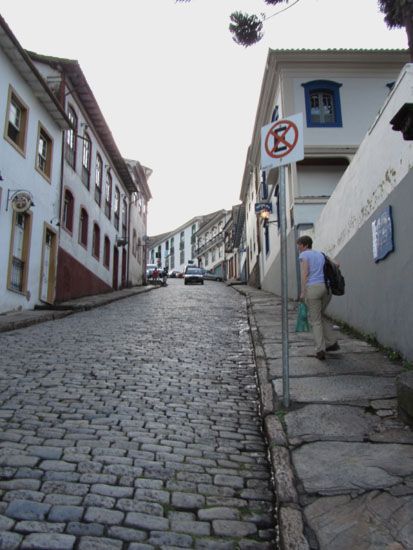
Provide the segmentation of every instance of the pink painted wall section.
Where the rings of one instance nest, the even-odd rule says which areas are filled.
[[[104,293],[112,291],[113,289],[69,254],[59,247],[58,256],[57,278],[56,291],[56,302],[62,302],[80,297]]]

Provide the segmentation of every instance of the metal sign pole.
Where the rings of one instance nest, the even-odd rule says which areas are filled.
[[[287,223],[285,177],[284,166],[303,159],[304,155],[303,128],[303,117],[302,112],[265,125],[261,129],[261,170],[280,167],[279,198],[279,207],[281,259],[281,283],[282,305],[282,352],[283,374],[283,406],[288,409],[290,403],[289,386],[289,353],[288,330],[288,278],[287,255]]]
[[[288,328],[288,280],[287,257],[287,226],[286,203],[285,176],[285,167],[281,165],[280,170],[279,201],[280,209],[280,234],[281,256],[281,283],[282,305],[282,353],[283,375],[283,404],[285,408],[289,408],[289,351]]]

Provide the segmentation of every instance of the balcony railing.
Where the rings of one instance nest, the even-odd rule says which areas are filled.
[[[209,240],[208,242],[198,247],[195,254],[199,255],[203,254],[213,246],[217,244],[222,244],[224,237],[223,232],[220,232]]]

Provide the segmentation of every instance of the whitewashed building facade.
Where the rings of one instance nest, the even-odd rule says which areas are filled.
[[[23,309],[31,309],[36,305],[53,302],[55,298],[55,286],[57,266],[58,226],[60,204],[62,132],[69,127],[69,121],[63,109],[6,23],[0,15],[0,114],[3,127],[0,145],[0,313]]]
[[[196,241],[196,249],[197,265],[207,270],[212,272],[219,277],[226,278],[225,249],[225,236],[224,229],[231,216],[231,212],[223,209],[209,216],[200,226],[195,235]]]
[[[137,161],[127,159],[126,162],[137,189],[131,196],[129,220],[130,218],[129,239],[130,244],[129,249],[129,281],[132,286],[141,285],[145,282],[147,235],[147,227],[148,203],[152,196],[148,184],[148,180],[153,170],[143,166]]]
[[[193,218],[184,224],[170,232],[155,236],[150,237],[148,248],[148,263],[155,264],[163,268],[167,267],[168,271],[175,270],[179,272],[183,272],[187,264],[192,262],[196,263],[196,242],[195,235],[203,218],[203,216]]]
[[[31,58],[63,105],[73,128],[66,132],[62,168],[62,191],[56,296],[56,301],[64,301],[82,296],[102,293],[131,285],[129,270],[129,232],[131,196],[137,189],[125,161],[121,155],[89,85],[77,61],[46,56],[30,52]]]

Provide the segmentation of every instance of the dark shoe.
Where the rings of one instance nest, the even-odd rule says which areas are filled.
[[[326,351],[330,352],[331,351],[336,351],[340,350],[340,347],[338,343],[337,342],[332,345],[327,347],[326,346]]]
[[[324,360],[326,359],[325,352],[323,351],[318,351],[320,352],[316,352],[316,357],[320,360]]]

